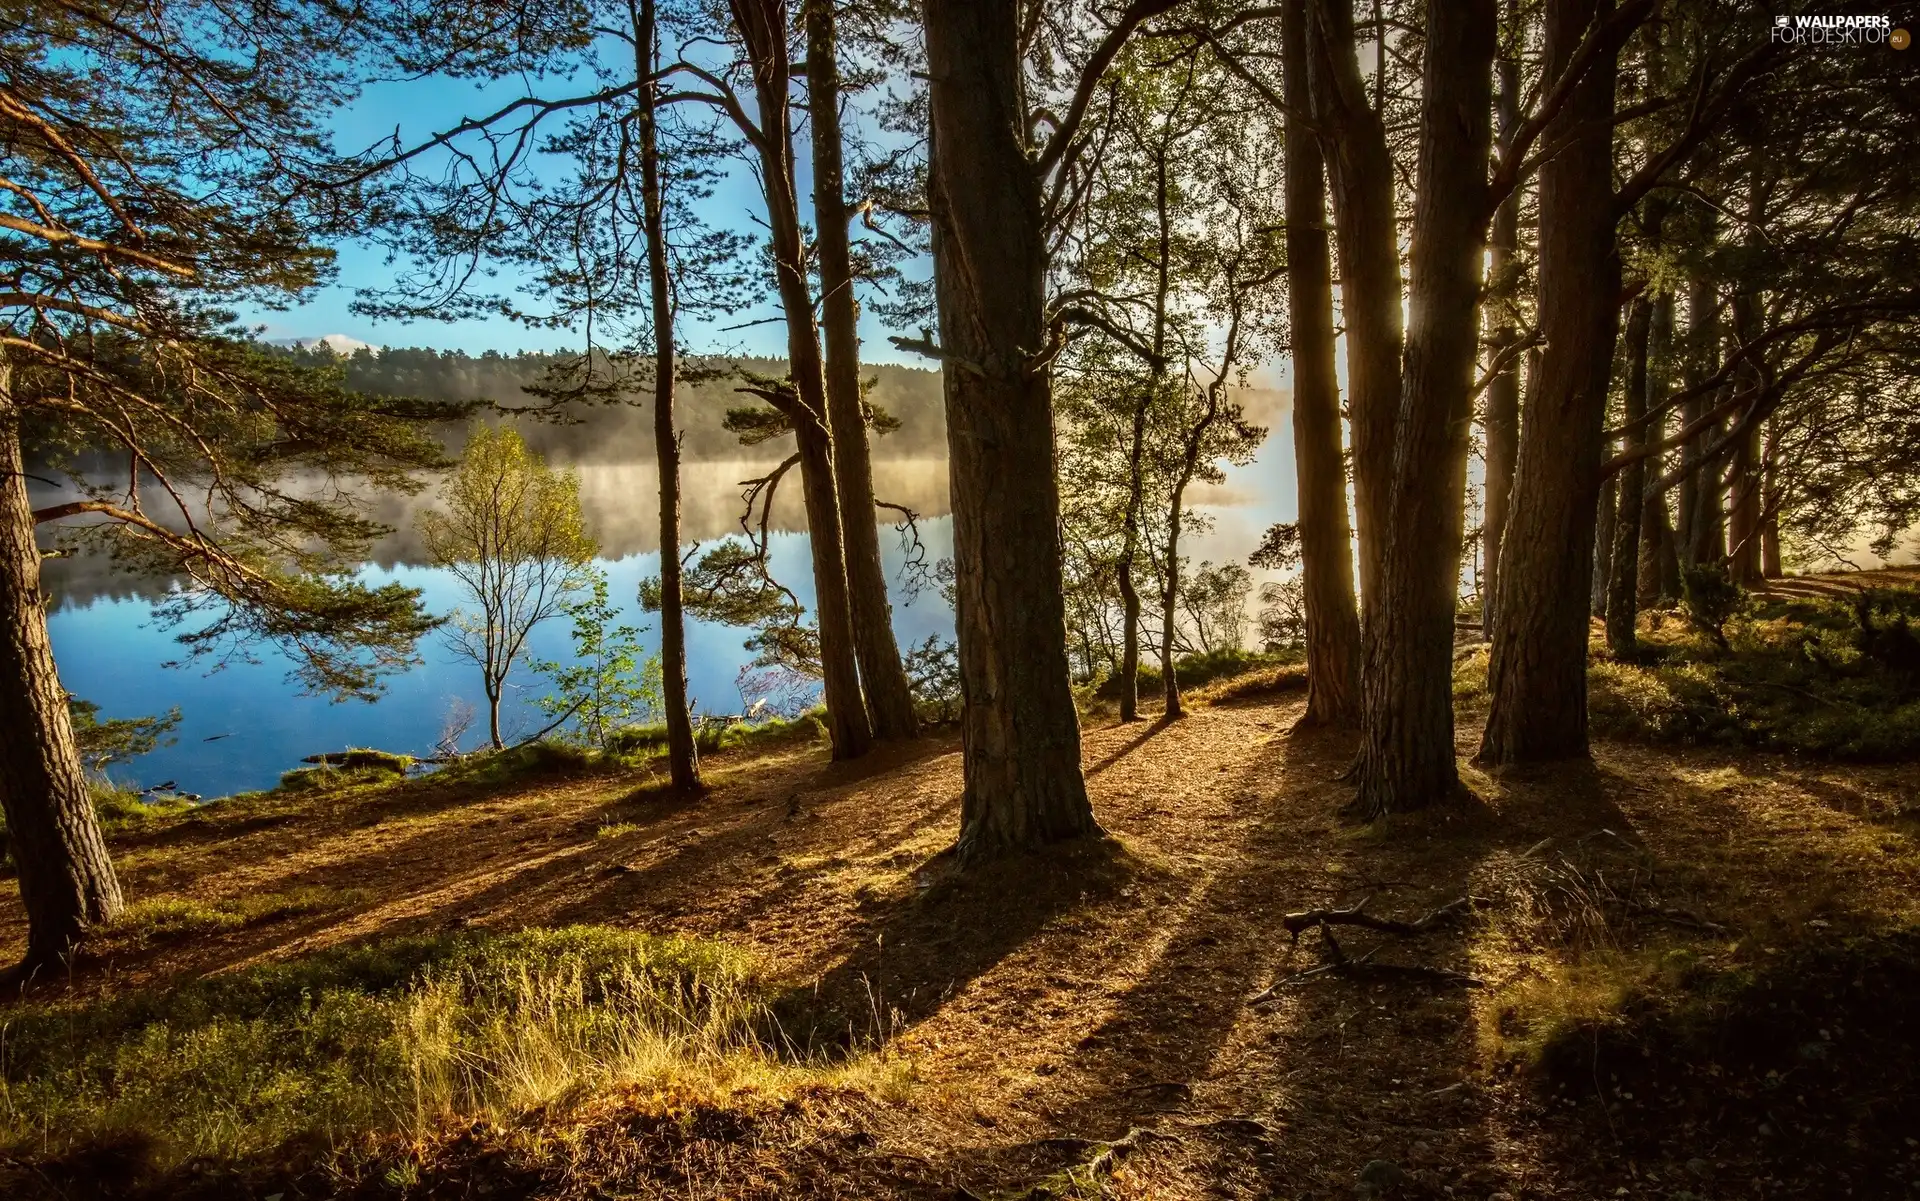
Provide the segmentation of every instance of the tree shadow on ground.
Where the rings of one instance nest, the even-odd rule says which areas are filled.
[[[1334,816],[1352,790],[1335,779],[1351,759],[1351,736],[1301,729],[1255,753],[1216,798],[1229,802],[1201,815],[1216,831],[1218,845],[1188,892],[1152,914],[1144,962],[1130,986],[1087,1002],[1099,1014],[1067,1065],[1046,1080],[1044,1106],[1052,1132],[1086,1140],[1113,1140],[1144,1126],[1181,1139],[1166,1155],[1181,1162],[1185,1184],[1222,1196],[1350,1194],[1359,1168],[1373,1157],[1417,1162],[1414,1144],[1450,1142],[1459,1158],[1482,1165],[1494,1159],[1484,1105],[1458,1087],[1476,1068],[1472,999],[1464,988],[1405,975],[1330,973],[1273,989],[1273,1000],[1255,1007],[1248,1000],[1290,974],[1322,965],[1316,932],[1291,943],[1279,921],[1287,911],[1348,905],[1376,893],[1370,913],[1409,919],[1470,893],[1477,868],[1491,854],[1530,846],[1547,830],[1625,825],[1604,777],[1589,766],[1560,767],[1548,775],[1557,795],[1551,805],[1519,796],[1534,787],[1524,780],[1495,806],[1469,801],[1367,827]],[[1087,1154],[1057,1138],[982,1149],[955,1158],[949,1169],[979,1186],[1035,1179]],[[1339,935],[1349,958],[1377,950],[1376,962],[1472,970],[1466,931],[1454,924],[1408,940],[1360,931]],[[1463,1183],[1494,1188],[1497,1177],[1487,1169]],[[1417,1062],[1402,1059],[1408,1047],[1420,1047]]]

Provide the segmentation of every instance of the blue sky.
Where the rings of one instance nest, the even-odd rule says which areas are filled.
[[[451,321],[375,321],[350,311],[357,289],[387,283],[402,265],[387,263],[385,250],[368,242],[336,244],[338,282],[315,293],[305,304],[283,311],[241,310],[245,323],[262,326],[267,339],[309,338],[338,333],[376,345],[413,346],[470,352],[569,349],[576,341],[565,331],[532,330],[503,317],[467,318]],[[493,112],[522,95],[566,95],[569,84],[563,79],[512,78],[479,84],[466,80],[433,77],[373,85],[352,105],[340,111],[331,122],[338,149],[349,153],[398,135],[403,144],[413,144],[473,116]],[[705,328],[688,328],[682,335],[691,346],[708,351],[785,357],[785,334],[778,305],[769,303]],[[762,228],[764,207],[754,176],[745,163],[738,163],[704,204],[702,216],[713,227],[755,232]],[[927,361],[897,351],[886,341],[887,330],[870,317],[862,319],[863,355],[868,361],[933,366]],[[804,126],[798,134],[799,187],[803,200],[810,195],[811,182]],[[727,331],[719,326],[745,326]]]

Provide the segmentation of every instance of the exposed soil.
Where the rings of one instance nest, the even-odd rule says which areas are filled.
[[[1198,708],[1183,721],[1089,728],[1084,757],[1097,812],[1115,844],[955,878],[942,854],[957,830],[961,767],[951,738],[933,738],[837,766],[815,745],[711,760],[712,794],[689,800],[646,789],[646,777],[594,775],[493,787],[427,783],[199,816],[116,843],[129,894],[221,898],[307,886],[365,890],[361,905],[80,965],[65,986],[81,994],[177,979],[360,937],[448,927],[599,923],[716,937],[751,948],[794,993],[781,1008],[799,1038],[885,1040],[912,1063],[918,1083],[906,1103],[816,1097],[814,1136],[797,1136],[791,1106],[721,1143],[752,1142],[787,1168],[729,1178],[657,1165],[635,1152],[593,1181],[590,1151],[566,1173],[491,1167],[469,1131],[431,1195],[464,1196],[483,1178],[490,1194],[977,1198],[1022,1192],[1143,1127],[1106,1161],[1105,1196],[1138,1198],[1402,1197],[1906,1197],[1920,1170],[1908,1138],[1849,1148],[1873,1119],[1798,1143],[1751,1125],[1752,1107],[1711,1104],[1717,1084],[1703,1069],[1664,1084],[1668,1101],[1635,1100],[1596,1056],[1585,1093],[1547,1072],[1503,1071],[1486,1045],[1487,1010],[1502,987],[1542,968],[1526,951],[1478,937],[1479,918],[1411,938],[1341,930],[1348,956],[1453,969],[1486,982],[1479,990],[1408,975],[1323,973],[1248,1002],[1283,975],[1323,963],[1317,930],[1291,944],[1283,914],[1374,897],[1367,912],[1410,919],[1466,894],[1498,899],[1500,882],[1542,849],[1618,843],[1658,871],[1671,938],[1725,951],[1877,930],[1912,921],[1920,898],[1920,780],[1911,767],[1844,768],[1747,753],[1601,745],[1592,764],[1492,777],[1468,771],[1476,802],[1370,828],[1340,820],[1347,736],[1289,732],[1301,706],[1296,694]],[[611,1148],[643,1119],[617,1105],[585,1130]],[[25,933],[10,884],[0,908],[0,955],[18,954]],[[1888,1104],[1913,1108],[1897,1081]]]

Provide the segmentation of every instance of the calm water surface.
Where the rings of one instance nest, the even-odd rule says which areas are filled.
[[[305,755],[359,745],[418,755],[429,754],[453,708],[463,701],[483,713],[465,739],[469,748],[485,740],[485,721],[477,668],[454,659],[436,636],[422,641],[420,666],[389,679],[386,695],[372,704],[305,696],[288,678],[289,660],[271,647],[254,651],[257,662],[233,662],[214,671],[206,661],[167,666],[181,656],[175,633],[153,619],[153,588],[111,573],[98,561],[50,560],[44,573],[53,604],[49,623],[62,681],[70,693],[99,703],[105,717],[140,716],[178,707],[183,717],[174,743],[116,771],[119,781],[140,787],[172,781],[182,790],[213,796],[270,786]],[[612,599],[623,606],[623,622],[641,626],[649,651],[657,651],[658,631],[636,603],[637,582],[659,571],[653,464],[578,464],[589,527],[601,543]],[[1212,531],[1188,542],[1193,560],[1244,559],[1269,523],[1291,519],[1294,502],[1290,431],[1281,415],[1256,463],[1231,470],[1226,485],[1198,490],[1194,502],[1215,520]],[[430,612],[446,614],[465,599],[446,573],[422,565],[411,517],[430,495],[382,500],[379,516],[397,529],[362,571],[370,584],[396,581],[421,589]],[[745,707],[735,681],[748,658],[742,629],[692,622],[688,630],[690,691],[701,713],[738,713]],[[876,493],[921,513],[920,533],[929,563],[952,553],[944,461],[877,460]],[[687,536],[711,540],[737,529],[739,481],[766,470],[760,463],[688,465]],[[812,599],[808,550],[795,477],[776,505],[775,573],[807,603]],[[934,633],[951,636],[953,615],[931,587],[910,601],[894,589],[894,625],[903,648]],[[502,721],[509,736],[530,734],[546,723],[534,703],[549,690],[543,676],[519,666],[510,680]],[[556,619],[535,632],[531,657],[562,660],[570,650],[565,621]],[[890,581],[898,581],[906,551],[892,526],[882,525],[881,542]]]

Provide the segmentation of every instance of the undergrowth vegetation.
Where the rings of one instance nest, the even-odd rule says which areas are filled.
[[[179,897],[157,897],[134,902],[96,938],[95,952],[144,947],[185,939],[220,934],[288,917],[337,910],[365,901],[370,895],[363,890],[309,886],[264,893],[252,893],[211,902]]]
[[[1819,598],[1763,596],[1748,600],[1725,622],[1725,647],[1692,624],[1658,620],[1643,632],[1643,652],[1638,663],[1595,658],[1589,683],[1592,726],[1600,734],[1639,741],[1736,744],[1849,760],[1891,760],[1920,754],[1920,645],[1908,623],[1920,613],[1920,593],[1905,588],[1865,590],[1849,601]]]
[[[27,1004],[6,1013],[0,1076],[0,1134],[11,1153],[59,1156],[136,1136],[144,1142],[149,1167],[161,1169],[199,1156],[222,1161],[269,1154],[312,1163],[352,1151],[366,1135],[422,1137],[461,1121],[512,1121],[540,1107],[561,1107],[611,1087],[637,1085],[723,1098],[742,1090],[763,1094],[831,1079],[889,1089],[903,1083],[896,1068],[854,1060],[833,1068],[807,1064],[785,1050],[767,1019],[768,989],[746,956],[722,944],[588,926],[493,935],[478,932],[386,940],[84,1003]]]
[[[1221,648],[1209,652],[1180,656],[1175,659],[1177,678],[1182,690],[1205,690],[1223,681],[1240,679],[1257,674],[1279,678],[1303,663],[1303,655],[1296,651],[1259,652],[1238,648]],[[1143,664],[1138,668],[1137,689],[1142,700],[1153,700],[1163,689],[1162,674],[1156,665]],[[1112,702],[1119,698],[1119,677],[1107,676],[1095,681],[1090,695],[1095,701]]]
[[[1609,656],[1596,628],[1588,675],[1589,719],[1595,734],[1629,741],[1691,745],[1734,745],[1849,761],[1895,761],[1920,755],[1920,642],[1911,623],[1920,616],[1920,592],[1905,588],[1866,590],[1849,599],[1764,595],[1745,599],[1724,622],[1724,644],[1693,618],[1655,611],[1642,619],[1638,656],[1630,662]],[[1475,646],[1456,655],[1454,697],[1465,710],[1483,707],[1487,696],[1487,648]]]

